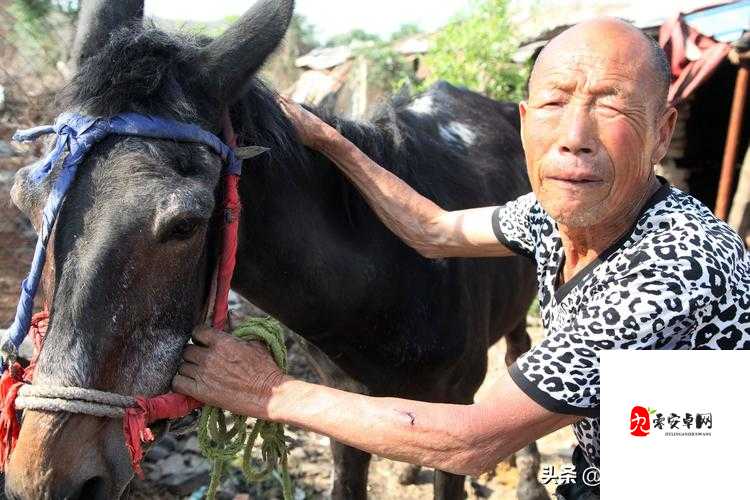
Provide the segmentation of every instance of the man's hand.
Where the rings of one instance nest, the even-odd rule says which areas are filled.
[[[313,149],[320,150],[326,142],[340,135],[336,130],[309,111],[298,104],[282,96],[278,96],[278,102],[282,109],[294,126],[303,144]]]
[[[229,334],[204,327],[197,327],[193,333],[194,345],[188,345],[183,352],[183,361],[172,383],[173,390],[192,397],[209,405],[219,407],[238,414],[268,419],[268,406],[273,390],[289,379],[278,367],[267,348],[258,342],[249,342],[238,339]]]

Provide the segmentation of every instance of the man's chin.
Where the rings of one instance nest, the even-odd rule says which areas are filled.
[[[601,210],[597,210],[597,206],[585,205],[579,202],[571,203],[565,203],[553,202],[550,207],[545,209],[550,216],[560,225],[564,225],[573,228],[584,228],[594,226],[601,222]]]

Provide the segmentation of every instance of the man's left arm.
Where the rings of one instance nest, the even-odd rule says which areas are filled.
[[[243,342],[225,334],[203,329],[195,334],[206,347],[190,346],[185,351],[185,361],[173,383],[174,389],[206,403],[224,408],[239,414],[268,419],[304,428],[319,433],[356,448],[391,459],[423,465],[458,474],[477,475],[491,468],[501,460],[536,439],[574,422],[581,417],[554,413],[545,409],[520,390],[507,374],[496,382],[488,399],[469,405],[430,403],[393,398],[364,396],[289,378],[279,372],[265,348],[259,344]]]

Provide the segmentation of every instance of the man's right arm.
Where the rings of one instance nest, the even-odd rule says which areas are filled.
[[[373,161],[346,138],[337,134],[319,145],[320,151],[339,166],[340,170],[353,182],[385,225],[408,245],[427,258],[457,257],[486,257],[515,255],[499,242],[493,230],[491,220],[495,207],[486,207],[455,211],[447,211],[417,192],[405,182]]]
[[[500,243],[492,226],[492,214],[497,207],[487,207],[455,211],[447,211],[417,192],[397,176],[380,166],[334,129],[300,106],[281,100],[281,104],[291,119],[306,145],[319,151],[333,161],[362,194],[369,205],[388,228],[408,245],[425,257],[433,258],[454,257],[490,257],[515,255],[512,251]]]

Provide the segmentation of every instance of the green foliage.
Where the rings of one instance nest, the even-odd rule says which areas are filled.
[[[67,29],[71,29],[77,16],[79,6],[77,0],[13,0],[7,8],[7,12],[12,16],[15,21],[9,34],[10,42],[20,50],[27,58],[40,68],[53,67],[57,61],[65,59],[67,55],[66,51],[69,44],[62,33]]]
[[[397,30],[391,34],[390,39],[392,41],[397,41],[419,33],[421,32],[420,28],[416,24],[412,23],[403,23]]]
[[[538,297],[535,297],[528,310],[527,315],[536,318],[540,318],[540,308],[539,306]]]
[[[454,20],[437,35],[434,46],[425,58],[425,63],[431,74],[423,83],[423,89],[440,79],[457,85],[464,86],[496,99],[507,100],[519,100],[523,98],[524,89],[528,68],[512,62],[512,56],[517,48],[519,41],[512,25],[508,11],[509,0],[472,0],[471,6],[466,14]]]
[[[371,42],[378,43],[382,42],[381,38],[375,34],[367,32],[361,29],[355,29],[349,32],[331,37],[325,44],[326,47],[332,47],[344,45],[348,45],[355,41],[362,42]]]
[[[296,45],[300,54],[304,54],[320,46],[321,44],[318,40],[315,26],[311,23],[302,15],[298,14],[294,14],[291,21],[288,33],[291,41],[292,34],[293,34]]]
[[[413,68],[412,64],[388,45],[389,44],[381,44],[371,47],[360,49],[357,54],[364,57],[368,62],[368,83],[374,87],[388,93],[398,92],[405,84],[410,88],[414,88],[418,84]]]
[[[215,38],[222,34],[228,27],[239,19],[239,16],[235,15],[229,15],[220,20],[212,22],[191,21],[184,24],[179,28],[187,32],[193,33],[211,38]]]

